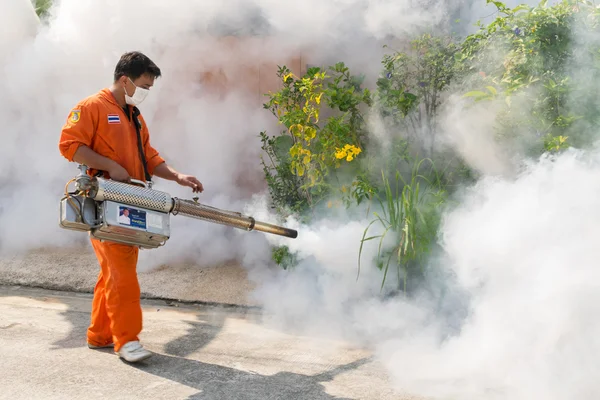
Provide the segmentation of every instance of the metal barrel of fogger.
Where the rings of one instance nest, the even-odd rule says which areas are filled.
[[[181,215],[206,221],[250,231],[255,230],[296,239],[298,231],[258,221],[251,217],[245,216],[240,213],[223,210],[192,201],[174,198],[167,193],[142,187],[97,177],[89,194],[94,200],[101,201],[108,200],[168,213],[175,215]]]
[[[297,238],[297,231],[290,229],[258,221],[251,217],[245,216],[240,213],[227,211],[197,203],[192,201],[174,198],[173,216],[179,214],[190,217],[224,225],[232,226],[241,229],[250,231],[255,230],[292,238]]]

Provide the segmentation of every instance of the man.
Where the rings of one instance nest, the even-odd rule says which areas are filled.
[[[103,89],[79,102],[71,112],[62,130],[59,143],[60,153],[69,161],[87,165],[91,174],[102,174],[105,178],[125,182],[135,179],[149,181],[152,175],[192,188],[194,192],[203,192],[203,186],[194,176],[181,174],[168,165],[150,143],[148,127],[136,106],[144,100],[155,79],[161,76],[161,70],[146,56],[138,52],[129,52],[122,55],[115,68],[112,87]],[[140,289],[136,271],[139,248],[132,246],[106,242],[90,239],[100,265],[100,272],[95,286],[92,307],[91,323],[87,331],[88,347],[93,349],[114,347],[114,351],[126,361],[135,362],[148,358],[152,354],[140,344],[138,336],[142,329],[142,312],[140,302]]]
[[[130,225],[131,223],[129,216],[129,210],[125,208],[126,209],[123,209],[118,219],[119,223],[126,225]]]

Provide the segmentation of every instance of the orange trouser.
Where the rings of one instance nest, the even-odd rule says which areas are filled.
[[[100,271],[94,291],[94,296],[92,304],[91,323],[87,332],[88,342],[94,345],[106,345],[114,342],[114,348],[117,352],[126,342],[139,340],[138,335],[142,329],[142,313],[140,299],[140,288],[137,276],[137,265],[139,249],[137,247],[113,243],[101,242],[91,238],[92,245],[100,265]]]

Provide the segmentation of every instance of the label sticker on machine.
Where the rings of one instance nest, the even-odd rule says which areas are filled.
[[[163,229],[163,220],[161,215],[152,213],[147,214],[147,223],[150,228],[161,229]]]
[[[118,220],[119,224],[133,227],[137,228],[146,229],[146,212],[129,207],[119,206],[119,213]]]

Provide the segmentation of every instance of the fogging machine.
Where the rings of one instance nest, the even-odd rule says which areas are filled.
[[[188,200],[171,197],[168,193],[152,189],[152,183],[132,179],[130,183],[90,176],[85,165],[79,165],[80,174],[69,181],[65,187],[65,194],[60,203],[60,226],[64,229],[89,232],[90,236],[99,240],[131,245],[146,249],[151,249],[163,246],[170,237],[170,214],[179,215],[250,231],[254,230],[291,238],[297,238],[298,231],[258,221],[252,217],[208,206],[198,202],[198,197]],[[68,186],[75,181],[76,188],[75,192],[68,192]]]

